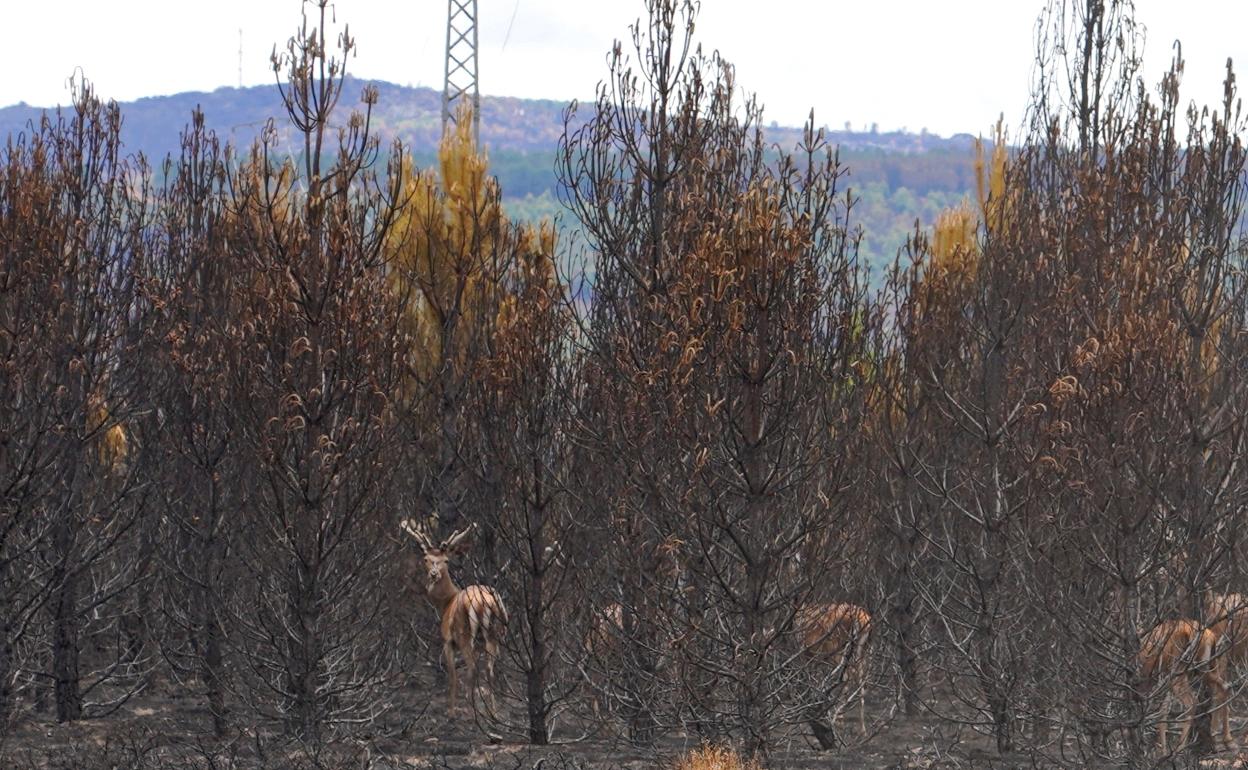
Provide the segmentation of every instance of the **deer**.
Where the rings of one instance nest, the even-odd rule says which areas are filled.
[[[1183,722],[1178,741],[1179,748],[1185,744],[1193,722],[1198,700],[1190,679],[1197,675],[1212,693],[1214,706],[1212,727],[1216,732],[1219,716],[1222,723],[1222,737],[1225,743],[1231,743],[1228,716],[1229,691],[1225,683],[1227,661],[1218,649],[1218,635],[1192,619],[1164,620],[1152,628],[1142,641],[1138,659],[1143,680],[1155,686],[1165,678],[1169,680],[1162,706],[1162,719],[1157,723],[1158,750],[1163,756],[1167,751],[1167,739],[1170,699],[1175,698],[1183,708]]]
[[[407,518],[400,523],[401,528],[417,542],[423,553],[425,580],[424,590],[439,616],[444,660],[449,682],[448,715],[453,717],[456,710],[458,691],[455,656],[457,649],[464,662],[469,682],[469,698],[473,697],[478,687],[479,663],[485,663],[488,702],[492,712],[496,710],[494,690],[494,665],[508,626],[508,614],[501,597],[491,586],[471,585],[461,590],[450,577],[450,559],[467,553],[475,523],[453,534],[436,547],[423,528]]]
[[[647,622],[637,617],[654,611],[652,607],[631,607],[627,614],[623,603],[614,601],[592,609],[582,641],[585,664],[583,672],[590,687],[590,707],[595,720],[601,720],[603,709],[600,694],[608,690],[611,677],[623,663],[621,657],[626,654],[625,623],[626,614],[634,618],[633,623]],[[651,560],[648,565],[651,581],[648,586],[653,592],[674,595],[687,591],[679,555],[683,542],[674,536],[669,536],[653,547]],[[664,635],[656,643],[656,671],[665,671],[672,662],[672,647],[677,641]],[[647,615],[646,619],[653,624],[654,618]]]
[[[617,602],[612,602],[593,614],[583,640],[584,650],[588,666],[609,671],[613,668],[615,663],[612,658],[618,655],[619,638],[623,631],[623,606]],[[587,670],[585,676],[590,682],[590,704],[592,714],[595,720],[601,719],[603,708],[599,692],[605,689],[605,683],[592,681],[596,678]]]
[[[859,703],[861,733],[866,734],[865,705],[868,648],[872,626],[872,615],[859,605],[847,603],[804,604],[796,612],[793,620],[803,655],[811,659],[834,666],[840,681],[853,688],[851,698],[857,696]],[[830,728],[815,719],[808,720],[822,748],[835,748],[836,723],[842,709],[838,708],[833,713]]]

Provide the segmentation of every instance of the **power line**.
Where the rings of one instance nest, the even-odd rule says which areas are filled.
[[[513,11],[511,15],[500,51],[504,51],[509,40],[517,13],[520,0],[515,0],[513,7]]]

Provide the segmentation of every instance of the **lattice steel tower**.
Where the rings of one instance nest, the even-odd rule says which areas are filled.
[[[478,86],[478,0],[448,0],[448,12],[445,75],[442,105],[442,126],[444,134],[456,120],[463,102],[467,100],[472,110],[472,133],[474,142],[479,146],[480,101]]]

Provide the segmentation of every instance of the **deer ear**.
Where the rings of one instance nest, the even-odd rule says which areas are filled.
[[[474,522],[463,529],[453,534],[444,541],[441,545],[441,550],[450,555],[461,556],[467,553],[471,546],[471,540],[476,528],[476,523]]]

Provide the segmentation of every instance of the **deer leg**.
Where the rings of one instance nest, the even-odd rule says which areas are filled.
[[[1179,678],[1174,687],[1175,696],[1182,706],[1181,716],[1182,720],[1182,726],[1176,748],[1180,751],[1185,745],[1195,716],[1194,712],[1197,704],[1197,699],[1189,683],[1183,678]]]
[[[609,680],[599,677],[590,682],[591,694],[591,710],[597,727],[605,727],[606,723],[610,721],[612,714],[607,700],[606,689],[609,685]]]
[[[842,701],[833,707],[829,723],[830,731],[835,740],[839,740],[843,744],[845,743],[843,739],[837,738],[837,723],[840,715],[845,705]]]
[[[497,713],[497,707],[495,691],[497,682],[495,671],[495,660],[498,651],[497,644],[493,642],[487,642],[486,647],[486,677],[487,693],[491,714]]]
[[[866,736],[867,731],[865,721],[865,683],[860,682],[858,695],[860,716],[860,728],[862,736]]]
[[[1214,700],[1213,726],[1216,731],[1216,722],[1220,717],[1222,725],[1222,737],[1224,745],[1229,746],[1234,743],[1229,726],[1229,701],[1230,695],[1229,690],[1223,678],[1215,674],[1211,679],[1210,686]]]
[[[859,712],[860,730],[862,735],[866,736],[865,704],[866,684],[867,674],[865,666],[865,660],[860,658],[855,664],[853,680],[856,687],[856,693],[859,703]]]
[[[454,648],[452,642],[448,640],[443,644],[443,652],[444,664],[446,668],[449,686],[448,711],[448,715],[453,717],[456,708],[458,684],[455,662]]]
[[[478,685],[477,664],[476,658],[478,653],[475,649],[467,649],[463,655],[466,673],[468,697],[467,698],[469,709],[475,709]]]
[[[1157,738],[1157,750],[1159,755],[1164,756],[1167,752],[1167,735],[1168,723],[1171,695],[1171,690],[1168,688],[1162,698],[1158,720],[1156,724]]]

